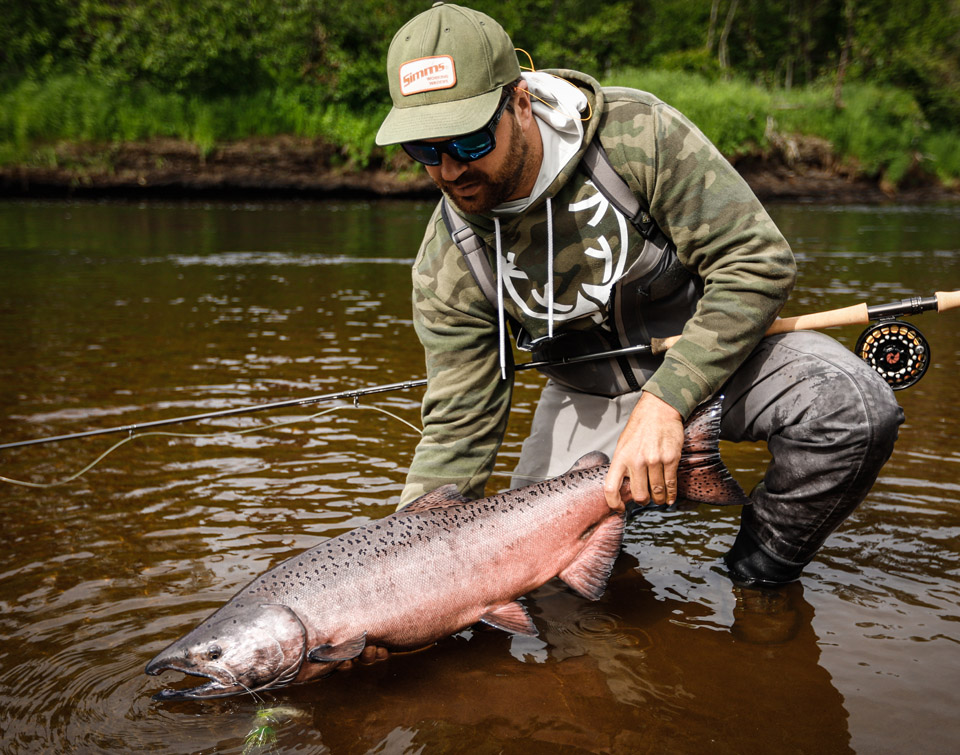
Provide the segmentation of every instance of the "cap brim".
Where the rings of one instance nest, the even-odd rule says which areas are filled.
[[[380,146],[437,138],[446,138],[467,134],[480,129],[492,118],[500,101],[502,89],[498,88],[481,95],[463,100],[410,106],[402,108],[393,107],[383,122],[376,137],[376,144]]]

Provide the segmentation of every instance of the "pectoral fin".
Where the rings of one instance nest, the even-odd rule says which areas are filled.
[[[538,632],[529,615],[520,603],[514,601],[509,603],[490,607],[480,618],[482,622],[499,629],[512,633],[531,636],[537,636]]]
[[[360,655],[366,645],[366,632],[361,635],[336,644],[322,644],[310,650],[307,655],[308,660],[318,663],[325,662],[334,662],[352,660]]]
[[[590,600],[597,600],[602,596],[621,546],[625,518],[621,515],[613,515],[604,520],[584,536],[585,546],[573,561],[558,575],[565,583],[582,596]]]

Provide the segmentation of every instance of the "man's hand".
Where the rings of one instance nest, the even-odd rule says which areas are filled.
[[[683,443],[684,428],[681,416],[677,410],[652,394],[644,392],[632,412],[626,426],[621,434],[604,483],[604,492],[608,504],[612,509],[623,510],[624,501],[619,490],[624,479],[628,477],[632,500],[642,505],[651,500],[657,504],[673,504],[677,498],[677,471]]]
[[[363,650],[358,658],[343,662],[340,667],[340,670],[347,670],[353,667],[357,662],[361,665],[369,665],[389,658],[390,652],[384,647],[380,646],[368,645]]]

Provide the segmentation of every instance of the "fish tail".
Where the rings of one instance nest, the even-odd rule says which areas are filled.
[[[738,482],[733,477],[720,456],[719,447],[722,403],[722,396],[718,396],[703,404],[689,419],[685,426],[684,444],[678,470],[678,497],[692,502],[725,505],[743,505],[751,502]]]

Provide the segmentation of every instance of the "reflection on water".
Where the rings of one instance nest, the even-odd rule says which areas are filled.
[[[776,594],[738,590],[724,575],[718,561],[736,532],[736,511],[704,507],[693,513],[646,513],[632,522],[606,596],[592,604],[553,582],[524,599],[541,633],[534,639],[473,627],[430,648],[282,692],[199,703],[154,703],[149,697],[167,682],[143,675],[145,662],[260,573],[297,551],[387,514],[396,502],[417,435],[391,417],[347,406],[314,418],[314,407],[206,421],[170,430],[219,434],[201,439],[159,434],[129,442],[69,486],[40,490],[0,487],[4,525],[0,533],[0,748],[5,752],[243,752],[246,738],[275,706],[275,750],[306,752],[807,752],[948,751],[956,738],[960,658],[960,441],[955,394],[960,348],[957,313],[910,318],[931,341],[934,363],[920,384],[897,395],[907,415],[896,451],[868,500],[831,540],[800,583]],[[4,203],[0,212],[0,443],[420,378],[423,366],[409,316],[409,265],[430,209],[426,204],[159,205]],[[960,209],[780,206],[771,212],[795,247],[802,275],[786,315],[960,287]],[[85,465],[117,439],[102,438],[0,452],[0,474],[41,482],[61,478]],[[531,415],[540,379],[525,371],[492,488],[505,486]],[[722,453],[747,488],[759,480],[767,458],[763,447],[726,445]],[[420,393],[409,389],[363,399],[417,424]],[[835,332],[848,347],[856,341],[855,328]]]

